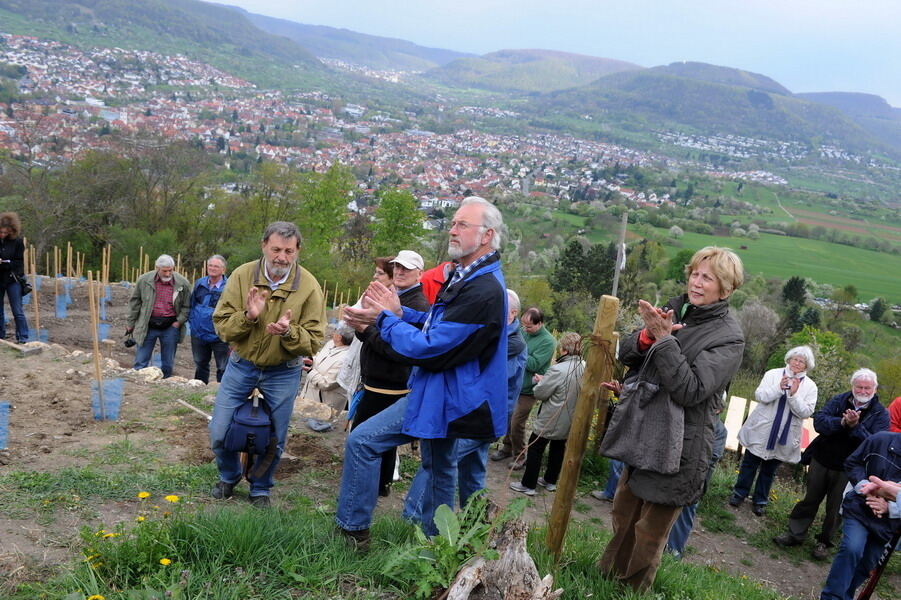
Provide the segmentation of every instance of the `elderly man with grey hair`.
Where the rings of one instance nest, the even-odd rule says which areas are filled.
[[[208,383],[210,372],[209,364],[212,356],[216,358],[216,381],[221,382],[227,364],[229,349],[227,344],[220,339],[214,328],[212,316],[227,280],[225,273],[227,265],[226,260],[220,255],[216,254],[207,259],[206,264],[207,275],[198,279],[195,283],[191,301],[191,309],[189,320],[192,352],[195,365],[195,379]]]
[[[845,487],[849,482],[844,466],[846,459],[872,434],[890,429],[888,412],[880,403],[876,393],[878,382],[876,373],[869,369],[863,368],[854,372],[850,379],[851,390],[835,396],[820,410],[814,414],[814,426],[819,435],[802,455],[802,463],[809,464],[805,497],[796,504],[789,516],[788,531],[773,538],[774,543],[784,546],[793,546],[802,543],[823,499],[826,498],[826,508],[821,529],[812,552],[814,558],[825,561],[829,556],[829,548],[833,546],[833,535],[839,523],[839,512]]]
[[[129,303],[129,313],[127,319],[126,335],[132,335],[138,346],[136,353],[134,367],[137,371],[149,365],[157,340],[159,340],[162,373],[164,378],[172,376],[177,346],[184,336],[184,325],[189,316],[191,297],[191,284],[182,276],[174,272],[175,263],[171,255],[161,254],[155,262],[155,269],[140,276],[137,281]]]

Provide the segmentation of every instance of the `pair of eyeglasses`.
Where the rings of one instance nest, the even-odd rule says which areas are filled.
[[[481,224],[472,224],[465,221],[451,221],[450,225],[451,229],[456,228],[459,230],[465,231],[473,227],[480,228],[485,226]]]

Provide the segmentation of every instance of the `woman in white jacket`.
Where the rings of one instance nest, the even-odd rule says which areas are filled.
[[[814,412],[817,399],[817,386],[807,375],[807,371],[814,368],[815,361],[811,347],[799,346],[789,350],[785,356],[785,367],[770,370],[765,373],[755,393],[758,405],[741,428],[738,438],[745,450],[738,477],[728,504],[738,507],[749,494],[756,474],[756,484],[754,488],[752,513],[761,517],[765,511],[776,470],[782,462],[797,463],[801,457],[800,443],[802,431],[802,421]]]

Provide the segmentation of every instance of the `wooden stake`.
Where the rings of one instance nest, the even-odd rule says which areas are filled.
[[[26,274],[31,272],[30,265],[30,247],[27,238],[23,238],[23,244],[25,249],[23,259],[23,272]]]
[[[575,413],[567,442],[562,470],[548,523],[547,545],[555,557],[559,561],[563,543],[571,512],[592,420],[592,414],[596,401],[602,390],[600,383],[607,380],[612,376],[615,349],[613,331],[619,307],[619,298],[603,295],[600,302],[588,352],[586,369],[583,376]],[[606,404],[602,404],[601,410],[606,411]]]
[[[104,403],[101,359],[99,346],[98,317],[98,311],[95,299],[93,272],[88,270],[88,290],[90,311],[92,322],[92,335],[95,376],[97,383],[98,397],[101,420],[106,420],[105,401]]]
[[[175,272],[177,273],[181,273],[181,254],[179,253],[178,252],[177,256]]]
[[[73,265],[72,246],[71,242],[67,242],[67,258],[66,275],[69,279],[73,277]]]
[[[40,341],[40,319],[39,300],[38,277],[36,267],[37,263],[35,255],[35,248],[31,247],[32,255],[33,281],[32,302],[34,306],[35,318],[35,340]]]

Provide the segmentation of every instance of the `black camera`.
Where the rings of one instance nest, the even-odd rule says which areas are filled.
[[[123,343],[126,348],[130,348],[136,345],[136,342],[134,338],[130,335],[123,341]]]

